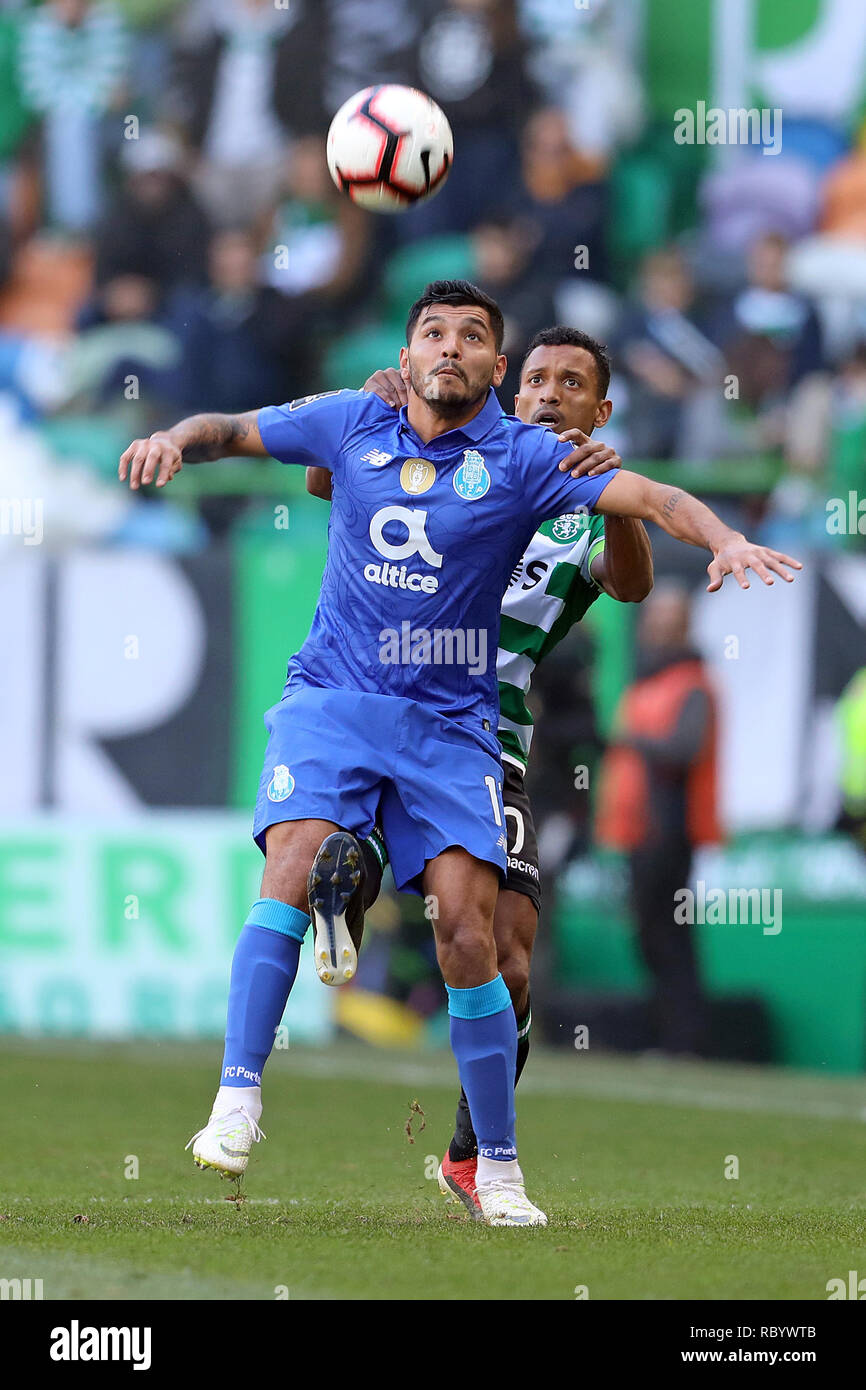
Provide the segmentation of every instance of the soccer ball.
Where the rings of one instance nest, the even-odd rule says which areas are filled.
[[[435,194],[447,177],[453,158],[453,139],[449,122],[437,104],[427,94],[405,86],[386,84],[367,88],[353,95],[334,116],[327,138],[327,159],[331,175],[338,188],[361,207],[380,212],[399,212]]]

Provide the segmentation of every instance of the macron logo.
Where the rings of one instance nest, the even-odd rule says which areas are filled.
[[[120,1361],[133,1362],[133,1370],[148,1370],[151,1365],[151,1344],[152,1330],[148,1327],[106,1327],[80,1326],[78,1320],[72,1320],[70,1327],[55,1327],[51,1332],[50,1358],[56,1361]]]

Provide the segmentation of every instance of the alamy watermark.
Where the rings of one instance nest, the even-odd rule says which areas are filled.
[[[763,155],[778,155],[782,148],[782,129],[783,117],[781,108],[733,108],[707,107],[706,101],[697,101],[695,110],[683,106],[674,112],[674,140],[676,144],[701,145],[761,145]]]
[[[9,1300],[18,1301],[43,1300],[43,1279],[26,1277],[27,1278],[0,1278],[0,1300],[4,1301]]]
[[[866,535],[866,497],[862,497],[854,490],[849,490],[847,499],[834,497],[828,499],[825,505],[826,514],[826,529],[829,535]]]
[[[22,536],[25,545],[40,545],[44,537],[43,520],[43,498],[0,498],[0,535]]]
[[[472,675],[485,674],[487,670],[487,629],[413,628],[409,620],[403,620],[399,631],[394,628],[382,629],[379,634],[379,660],[386,665],[463,665]]]
[[[782,889],[708,888],[704,880],[697,880],[694,891],[689,887],[677,889],[674,894],[674,920],[677,924],[740,925],[762,925],[764,935],[778,935],[782,929]]]
[[[841,1277],[836,1277],[827,1281],[825,1288],[828,1295],[828,1301],[846,1299],[861,1301],[866,1300],[866,1277],[860,1278],[857,1270],[849,1270],[847,1280]]]
[[[151,1364],[152,1331],[150,1327],[128,1326],[83,1326],[74,1318],[68,1327],[58,1326],[52,1329],[49,1356],[54,1361],[114,1361],[132,1362],[133,1370],[148,1370]]]

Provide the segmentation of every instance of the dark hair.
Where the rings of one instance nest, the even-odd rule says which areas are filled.
[[[497,354],[501,352],[504,335],[503,315],[496,301],[478,287],[466,280],[437,280],[429,283],[410,309],[406,329],[406,338],[408,344],[422,311],[433,304],[460,305],[474,305],[487,311],[493,330]]]
[[[572,346],[582,348],[592,356],[595,362],[597,381],[601,400],[606,397],[610,381],[611,363],[606,346],[582,331],[561,325],[557,325],[537,332],[529,343],[521,365],[520,373],[522,377],[526,361],[532,352],[539,347]]]

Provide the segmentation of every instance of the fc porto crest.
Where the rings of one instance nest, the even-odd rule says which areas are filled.
[[[480,499],[488,492],[491,484],[491,478],[481,453],[474,449],[466,449],[464,453],[463,462],[454,473],[453,484],[455,492],[465,500],[472,501]]]
[[[432,462],[419,458],[410,458],[405,460],[400,471],[400,483],[404,491],[410,494],[416,495],[425,493],[431,488],[436,478],[436,469]]]
[[[295,786],[295,780],[286,765],[276,765],[273,770],[273,775],[267,789],[267,797],[274,802],[281,802],[290,796]]]

